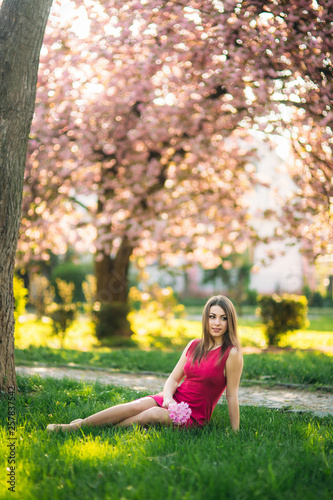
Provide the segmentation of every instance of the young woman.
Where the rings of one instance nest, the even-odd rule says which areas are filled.
[[[165,425],[172,425],[173,423],[169,415],[168,406],[173,402],[179,403],[184,402],[188,404],[191,409],[191,415],[186,424],[187,427],[196,426],[203,426],[209,422],[213,411],[218,401],[225,389],[232,429],[236,432],[239,428],[239,414],[238,391],[243,365],[243,361],[237,329],[237,316],[232,302],[226,296],[218,295],[210,298],[205,305],[202,318],[203,328],[202,338],[191,341],[184,350],[177,364],[165,383],[163,391],[157,394],[141,398],[131,402],[114,406],[99,412],[84,419],[77,419],[68,424],[51,424],[46,427],[50,432],[59,430],[74,431],[82,426],[100,426],[109,424],[127,427],[136,423],[140,425],[159,423]],[[185,375],[184,381],[180,383]]]

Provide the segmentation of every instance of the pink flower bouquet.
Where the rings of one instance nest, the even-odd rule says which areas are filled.
[[[189,419],[192,412],[188,404],[184,402],[179,403],[173,402],[174,403],[170,403],[168,409],[170,418],[174,424],[178,425],[182,425],[186,424]]]

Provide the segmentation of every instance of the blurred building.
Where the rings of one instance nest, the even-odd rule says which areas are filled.
[[[313,279],[314,269],[301,254],[299,244],[287,238],[281,241],[274,241],[268,244],[260,243],[251,249],[253,266],[251,275],[250,288],[262,294],[280,293],[284,292],[293,293],[300,293],[305,283],[310,281],[313,286]],[[288,152],[287,145],[279,152],[279,148],[274,150],[264,143],[257,143],[258,158],[254,162],[257,173],[270,187],[257,186],[250,202],[249,210],[256,230],[261,237],[272,236],[276,228],[274,221],[267,219],[262,215],[265,210],[279,211],[279,198],[285,199],[291,195],[297,188],[289,176],[283,156]]]
[[[323,282],[328,277],[318,276],[318,270],[301,254],[299,243],[286,239],[265,244],[260,242],[254,247],[249,248],[251,262],[253,266],[251,271],[249,288],[261,294],[284,293],[301,293],[305,284],[312,290],[318,289],[319,281]],[[290,195],[296,188],[287,171],[285,160],[288,150],[288,145],[281,140],[276,149],[272,149],[268,144],[258,141],[256,145],[257,149],[257,159],[253,160],[257,173],[270,187],[257,186],[254,192],[249,196],[248,203],[253,225],[262,237],[271,236],[276,228],[274,221],[264,218],[263,213],[266,209],[279,210],[279,197],[284,198]],[[158,280],[162,286],[171,286],[179,293],[184,296],[206,297],[211,294],[227,292],[225,284],[217,277],[212,282],[204,283],[204,272],[199,265],[194,265],[185,272],[171,274],[159,271],[153,266],[148,267],[152,282]]]

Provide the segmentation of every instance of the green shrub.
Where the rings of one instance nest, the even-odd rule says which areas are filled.
[[[321,293],[318,291],[313,292],[307,284],[303,288],[303,295],[305,295],[308,301],[308,307],[320,307],[318,308],[324,307],[324,304],[325,300]]]
[[[309,307],[324,307],[325,298],[324,300],[324,298],[319,291],[315,291],[309,298],[309,302],[308,303]]]
[[[59,291],[61,302],[60,304],[53,302],[47,307],[46,312],[52,321],[52,326],[53,334],[60,337],[61,347],[63,347],[66,333],[77,315],[77,305],[73,303],[74,287],[74,283],[68,283],[57,278],[56,283]]]
[[[96,295],[97,287],[96,277],[93,275],[87,275],[85,280],[82,284],[82,287],[86,303],[85,307],[86,311],[91,313],[92,310],[94,305]]]
[[[52,303],[48,309],[48,315],[52,321],[52,326],[53,334],[58,336],[60,339],[62,349],[64,346],[64,342],[67,331],[73,322],[77,314],[77,309],[75,304],[60,304]]]
[[[28,290],[24,287],[24,281],[16,276],[14,276],[13,282],[13,286],[15,302],[15,308],[14,313],[15,321],[17,321],[19,317],[25,313],[25,309],[27,301]]]
[[[247,297],[245,301],[245,304],[248,305],[253,305],[253,306],[257,305],[258,296],[258,292],[256,290],[252,289],[248,289],[247,292]]]
[[[307,319],[307,300],[305,296],[301,296],[284,294],[281,297],[275,294],[272,296],[259,296],[258,301],[261,319],[265,326],[265,332],[269,345],[278,345],[281,335],[291,331],[300,329],[308,326],[309,323]]]
[[[93,273],[93,268],[92,264],[75,264],[71,262],[68,262],[57,266],[52,272],[51,279],[51,283],[55,288],[56,295],[54,299],[58,302],[62,301],[56,284],[57,279],[60,279],[68,283],[73,282],[75,287],[73,297],[73,302],[85,302],[85,296],[82,287],[82,285],[88,275]]]
[[[185,308],[183,304],[179,304],[172,288],[170,287],[161,287],[155,283],[145,287],[144,292],[135,287],[131,287],[129,293],[129,298],[130,308],[134,310],[147,312],[152,317],[156,317],[161,318],[167,321],[174,318],[179,318],[183,316]]]
[[[303,290],[304,295],[307,297],[308,301],[308,305],[311,309],[311,307],[317,308],[332,307],[333,303],[332,293],[329,289],[329,287],[327,288],[326,293],[322,294],[322,293],[318,291],[314,291],[314,292],[307,286],[305,286]]]

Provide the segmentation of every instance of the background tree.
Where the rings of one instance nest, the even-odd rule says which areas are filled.
[[[225,289],[228,296],[236,305],[238,314],[241,316],[243,312],[242,306],[253,292],[249,291],[250,275],[251,269],[253,265],[250,261],[248,250],[242,254],[229,253],[231,248],[223,244],[221,252],[224,257],[223,263],[215,269],[208,269],[204,271],[202,283],[213,283],[216,288],[216,281],[221,280],[223,288]]]
[[[285,135],[294,145],[293,165],[306,172],[306,176],[294,175],[300,190],[284,211],[281,221],[286,231],[298,238],[306,235],[307,248],[315,256],[326,251],[330,231],[331,111],[332,83],[330,78],[332,13],[328,3],[297,0],[290,2],[215,2],[199,1],[179,2],[98,0],[77,3],[80,7],[67,12],[67,19],[61,16],[62,1],[57,2],[43,50],[24,207],[22,248],[27,259],[29,247],[46,259],[48,248],[65,252],[66,244],[85,241],[95,253],[98,298],[102,304],[126,303],[128,266],[131,256],[161,257],[164,262],[172,263],[176,252],[186,254],[188,261],[197,260],[207,267],[216,267],[221,261],[221,240],[242,252],[252,231],[248,221],[244,196],[254,180],[254,171],[250,165],[253,134],[265,138],[274,133]],[[87,209],[80,213],[75,208],[84,205]],[[42,116],[48,126],[40,127]],[[319,129],[322,141],[315,140]],[[311,205],[305,204],[310,192]],[[306,153],[297,146],[304,144]]]
[[[39,58],[45,28],[51,6],[52,0],[38,0],[30,1],[4,0],[0,6],[0,162],[0,335],[0,389],[5,392],[10,387],[16,387],[14,352],[14,313],[13,276],[16,251],[20,225],[24,170],[29,132],[33,115]]]
[[[240,150],[237,141],[242,137],[239,132],[234,138],[231,118],[218,120],[220,105],[213,90],[198,104],[199,95],[192,94],[199,85],[196,74],[186,74],[182,69],[190,61],[174,50],[160,56],[166,60],[162,70],[151,58],[155,56],[150,47],[144,49],[142,67],[134,59],[141,49],[142,42],[134,45],[109,39],[106,47],[100,33],[116,32],[111,6],[98,16],[98,25],[92,26],[96,12],[90,12],[90,32],[78,43],[72,30],[76,30],[75,19],[68,19],[66,29],[57,21],[58,30],[47,31],[40,76],[29,172],[27,176],[27,216],[22,220],[26,227],[25,235],[41,243],[46,251],[49,240],[40,235],[52,225],[52,236],[56,220],[72,222],[73,226],[89,221],[94,228],[96,259],[97,297],[102,304],[101,313],[109,318],[126,314],[128,265],[132,254],[155,258],[159,255],[168,263],[178,251],[186,253],[188,259],[201,260],[204,265],[217,265],[221,236],[232,245],[244,245],[251,229],[246,225],[247,212],[242,195],[250,185],[253,170],[245,167],[251,152],[251,148]],[[65,248],[63,235],[82,238],[84,229],[80,226],[75,236],[70,230],[58,232],[53,240],[54,247]],[[82,206],[82,195],[95,195],[86,215],[74,211],[76,201]],[[159,98],[161,83],[169,88],[169,99]],[[223,127],[230,141],[220,141]],[[39,128],[41,115],[49,126]],[[119,15],[128,16],[119,3]],[[66,63],[61,66],[57,62],[60,57]],[[204,60],[197,65],[204,71]],[[52,100],[44,104],[46,94]],[[22,245],[28,258],[27,245]],[[108,314],[105,304],[113,309]],[[117,66],[117,61],[121,61],[121,71]],[[41,197],[41,187],[46,195]]]

